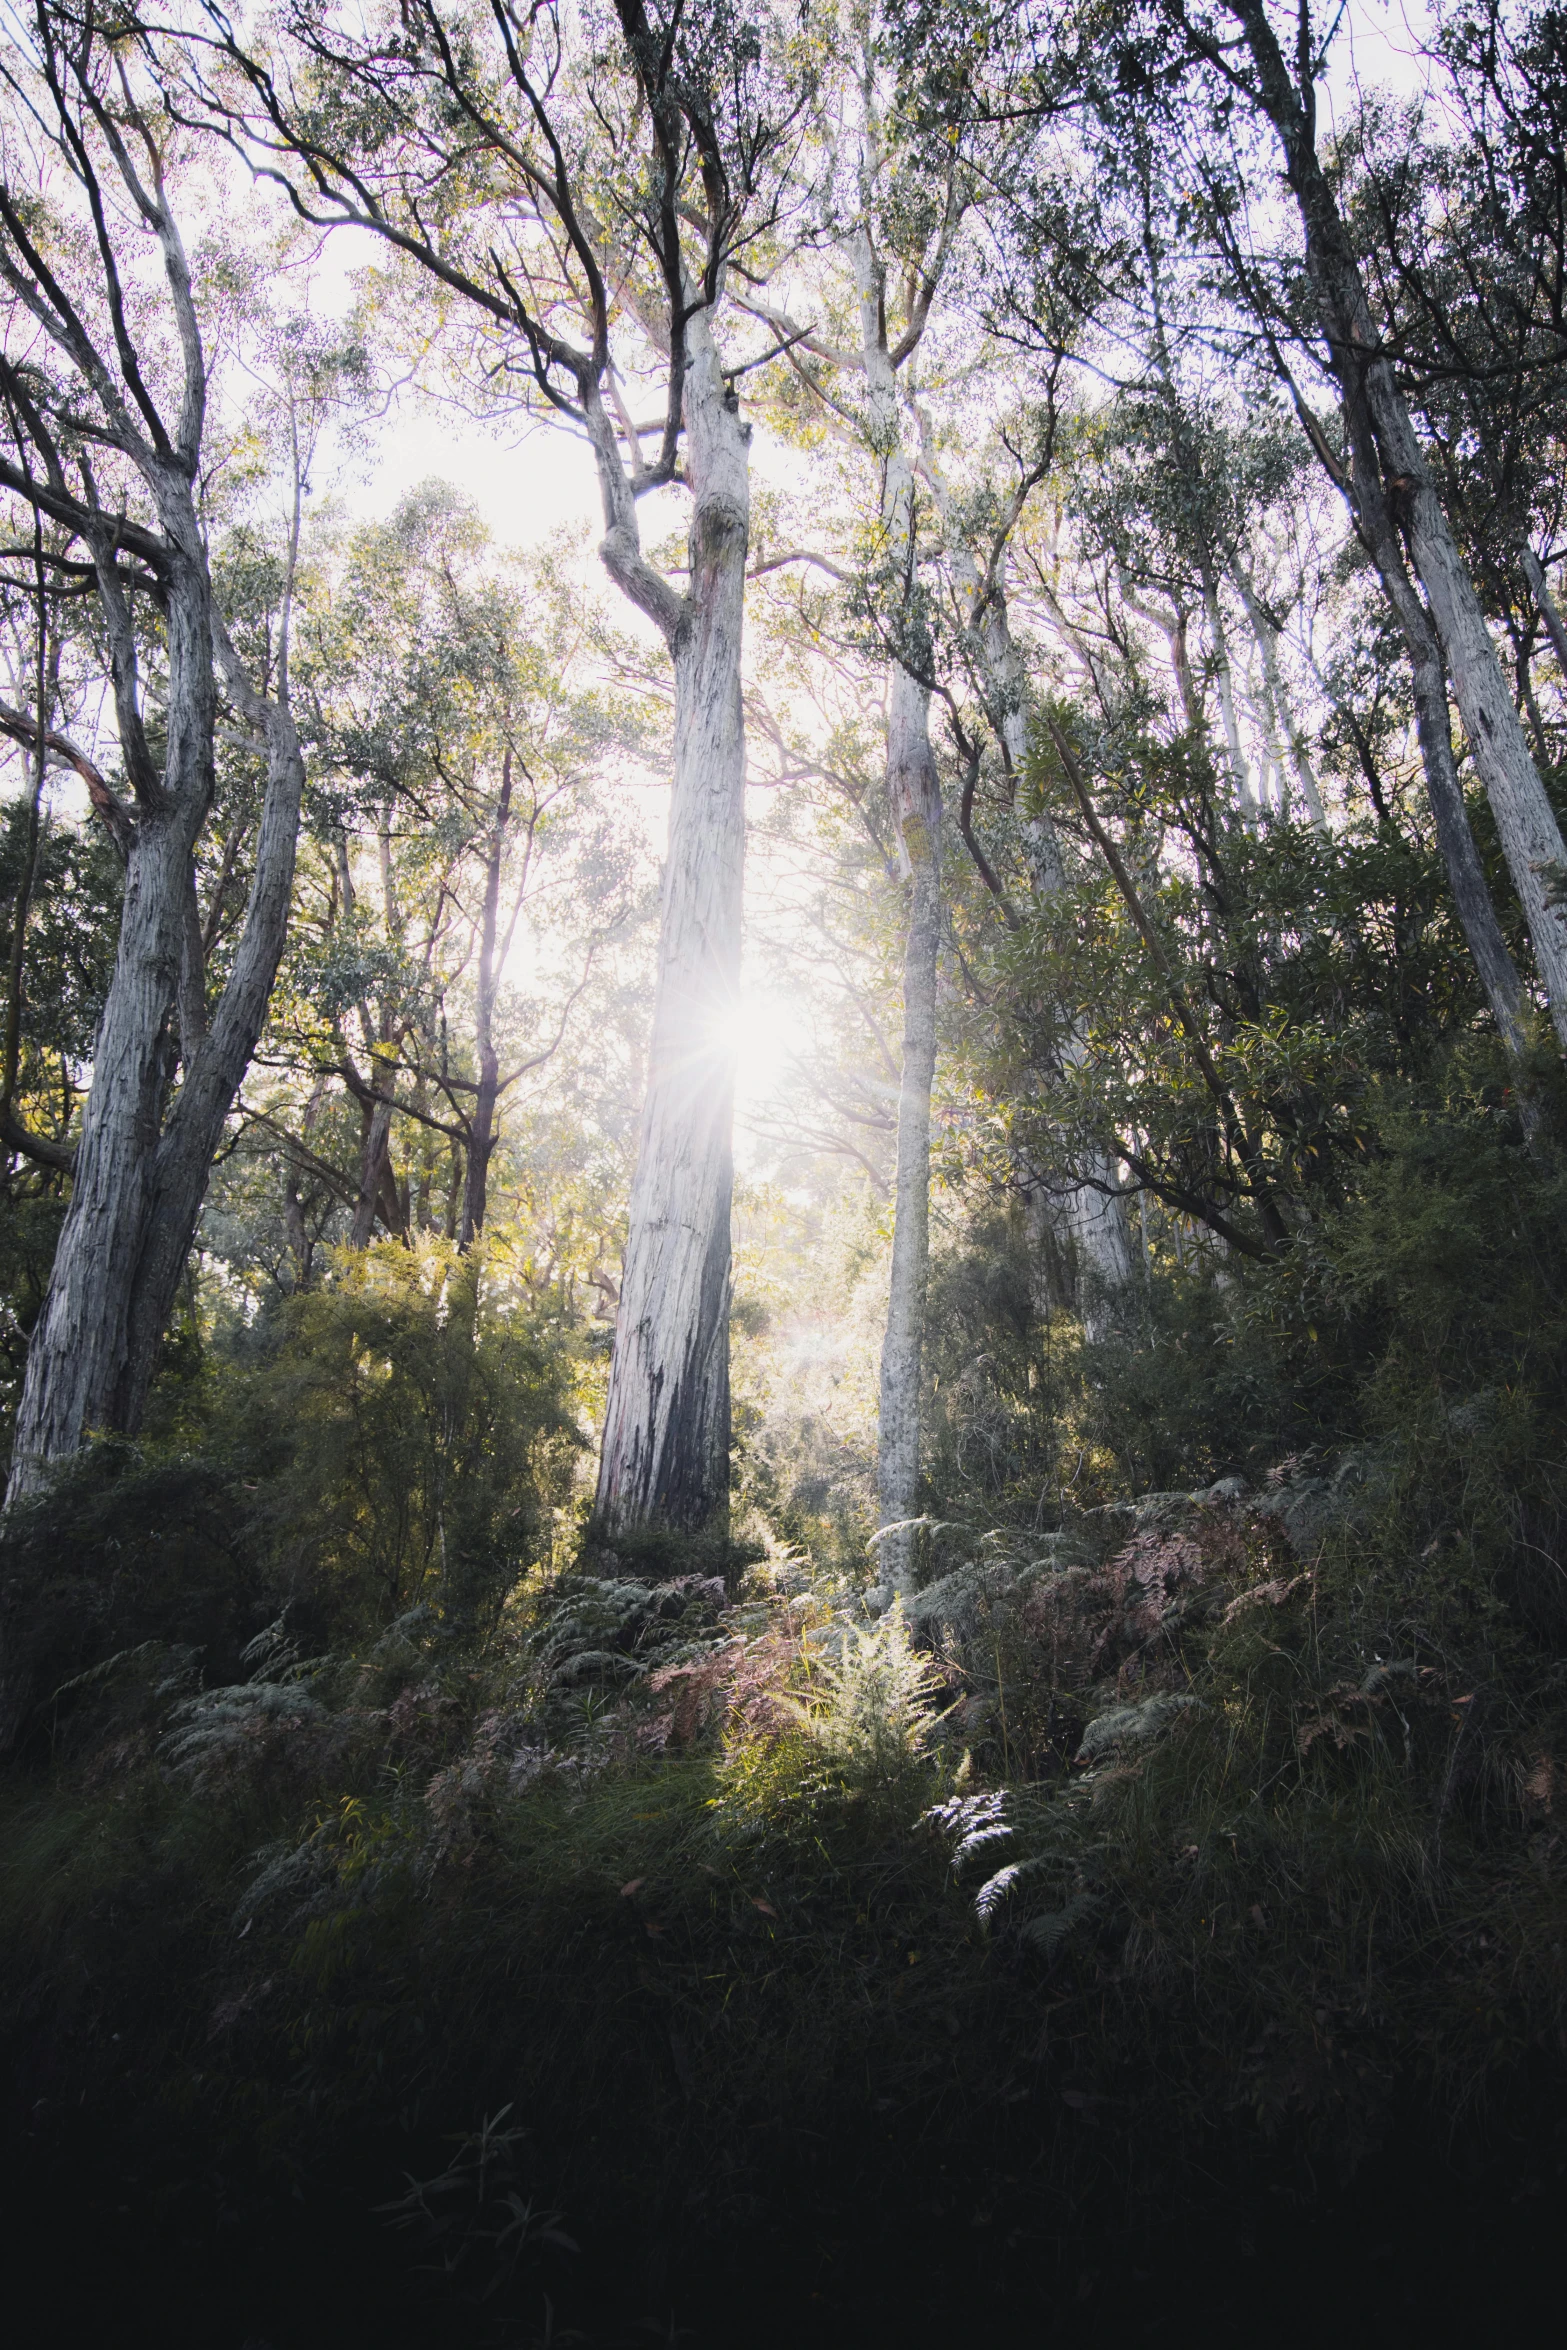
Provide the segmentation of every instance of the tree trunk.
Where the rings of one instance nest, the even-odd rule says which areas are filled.
[[[378,1088],[361,1103],[362,1124],[359,1183],[352,1216],[348,1245],[353,1250],[366,1250],[373,1235],[376,1215],[389,1175],[389,1141],[394,1102]],[[380,1074],[373,1059],[372,1070]]]
[[[1425,778],[1438,841],[1456,907],[1489,1007],[1517,1078],[1527,1126],[1537,1124],[1525,1000],[1519,976],[1503,937],[1468,818],[1453,751],[1447,684],[1440,645],[1429,614],[1407,572],[1377,464],[1371,417],[1359,387],[1352,385],[1344,400],[1344,419],[1354,470],[1349,488],[1361,533],[1403,637],[1410,661],[1412,695]]]
[[[881,1581],[898,1591],[913,1588],[914,1535],[905,1523],[916,1514],[919,1473],[923,1342],[929,1254],[930,1106],[936,1050],[936,995],[941,918],[941,795],[929,728],[929,645],[916,579],[916,486],[888,341],[885,268],[864,225],[853,235],[851,253],[859,304],[870,445],[881,466],[880,505],[883,534],[881,620],[894,649],[887,668],[886,783],[888,802],[910,888],[904,963],[904,1023],[888,1305],[880,1363],[878,1439],[878,1510],[882,1528],[897,1527],[880,1541]]]
[[[1554,901],[1567,867],[1567,849],[1527,744],[1478,596],[1437,491],[1390,359],[1380,341],[1351,241],[1316,150],[1314,114],[1291,80],[1261,0],[1230,0],[1258,69],[1263,103],[1280,138],[1305,234],[1307,266],[1328,340],[1330,361],[1348,408],[1361,403],[1375,444],[1370,469],[1378,474],[1423,586],[1475,762],[1490,801],[1511,875],[1525,914],[1558,1037],[1567,1048],[1567,907]],[[1372,488],[1357,466],[1356,494]]]
[[[1297,721],[1278,657],[1278,633],[1239,562],[1233,564],[1231,574],[1248,616],[1259,649],[1265,686],[1277,726],[1287,742],[1289,759],[1307,809],[1309,822],[1320,831],[1326,829],[1326,817],[1317,779],[1303,733]],[[1280,766],[1281,804],[1284,775]]]
[[[230,977],[166,1120],[154,1157],[146,1234],[136,1272],[129,1326],[129,1347],[113,1425],[133,1433],[140,1421],[161,1341],[192,1243],[212,1166],[229,1113],[258,1043],[287,936],[305,768],[294,724],[286,706],[262,703],[239,682],[251,723],[264,729],[268,750],[268,775],[249,901]]]
[[[46,1299],[30,1339],[24,1385],[16,1421],[8,1503],[38,1484],[46,1464],[76,1450],[92,1431],[113,1427],[129,1359],[131,1314],[137,1264],[144,1243],[162,1099],[168,1076],[169,1023],[178,982],[184,927],[183,891],[189,887],[191,828],[185,808],[143,816],[137,825],[127,870],[116,963],[95,1044],[93,1068],[68,1210],[57,1243]]]
[[[1535,599],[1559,665],[1563,682],[1567,685],[1567,627],[1551,593],[1543,568],[1531,547],[1525,544],[1521,552],[1521,566],[1526,580]]]
[[[481,918],[475,1003],[477,1085],[469,1135],[459,1248],[467,1251],[482,1231],[486,1210],[489,1167],[495,1144],[495,1125],[499,1086],[499,1062],[494,1039],[494,1012],[498,980],[496,961],[500,886],[513,783],[512,757],[509,746],[505,754],[496,816],[486,854],[485,887]]]
[[[287,1155],[284,1185],[284,1219],[287,1242],[294,1269],[292,1287],[297,1294],[310,1286],[313,1269],[314,1244],[308,1232],[301,1193],[301,1179],[306,1167],[301,1152],[290,1146]],[[301,1141],[308,1146],[316,1125],[324,1092],[324,1080],[318,1080],[306,1105],[301,1124]]]
[[[1241,815],[1248,824],[1255,825],[1258,809],[1239,735],[1235,706],[1232,669],[1216,583],[1211,571],[1203,569],[1204,605],[1212,641],[1214,666],[1231,783]]]
[[[911,1588],[915,1538],[905,1523],[916,1515],[919,1477],[923,1339],[928,1277],[931,1095],[935,1062],[938,953],[941,924],[940,795],[928,727],[928,693],[898,664],[889,673],[888,787],[912,877],[904,965],[904,1029],[899,1092],[893,1235],[887,1316],[880,1362],[878,1445],[878,1499],[881,1524],[904,1529],[884,1536],[879,1554],[883,1581],[900,1590]]]
[[[255,696],[219,634],[236,697],[268,741],[268,778],[251,896],[232,972],[216,1011],[188,1060],[167,1118],[162,1113],[170,1074],[171,1030],[186,954],[192,849],[209,804],[215,703],[211,598],[203,572],[178,579],[170,592],[170,721],[163,804],[139,814],[131,840],[117,961],[98,1035],[69,1211],[61,1230],[45,1303],[30,1341],[7,1502],[36,1487],[48,1462],[73,1452],[97,1428],[134,1433],[140,1419],[222,1129],[257,1040],[286,935],[303,775],[297,738],[287,712]]]
[[[171,1020],[180,983],[194,842],[210,803],[216,710],[210,592],[193,512],[183,515],[188,545],[171,562],[167,591],[169,686],[167,746],[160,788],[145,791],[130,839],[117,959],[94,1049],[93,1074],[73,1176],[71,1202],[58,1239],[47,1295],[30,1340],[16,1428],[7,1503],[37,1485],[48,1462],[75,1451],[93,1429],[122,1427],[128,1399],[140,1410],[131,1376],[133,1312],[141,1263],[146,1249],[164,1097],[171,1073]],[[129,726],[144,755],[131,649],[107,595],[122,732]]]
[[[1103,1338],[1113,1323],[1115,1297],[1132,1278],[1133,1258],[1114,1167],[1097,1150],[1082,1169],[1087,1180],[1067,1190],[1056,1206],[1056,1237],[1068,1240],[1075,1304],[1089,1340]],[[1027,770],[1029,730],[1028,683],[1023,657],[1011,630],[1007,598],[1000,574],[983,587],[971,552],[954,532],[948,539],[951,558],[970,610],[970,627],[985,680],[992,721],[998,731],[1013,775],[1022,777]],[[1055,828],[1043,811],[1024,826],[1025,851],[1037,897],[1050,900],[1066,888],[1066,872]],[[1074,1069],[1081,1066],[1087,1052],[1081,1022],[1074,1019],[1065,1039],[1062,1055]],[[951,510],[943,495],[944,523]]]
[[[1523,990],[1494,909],[1464,803],[1452,746],[1447,686],[1440,650],[1429,617],[1405,574],[1390,534],[1371,533],[1374,551],[1381,535],[1381,575],[1403,632],[1410,657],[1412,694],[1426,782],[1438,841],[1460,921],[1501,1038],[1514,1067],[1523,1074],[1529,1046]]]
[[[729,1334],[734,1073],[730,1028],[739,985],[745,822],[745,752],[740,669],[749,508],[748,428],[724,383],[705,312],[691,318],[685,405],[692,514],[689,593],[668,614],[675,683],[674,763],[648,1079],[630,1209],[593,1526],[605,1543],[649,1527],[727,1535],[730,1437]],[[641,558],[629,524],[616,524],[605,543],[606,565],[662,611],[652,585],[634,574]]]
[[[27,931],[41,839],[41,806],[47,770],[50,703],[57,678],[59,654],[58,638],[51,647],[40,555],[37,611],[38,649],[34,686],[36,704],[30,785],[23,822],[22,857],[12,904],[3,1046],[0,1050],[0,1141],[10,1129],[19,1072]],[[41,526],[35,527],[35,542],[41,547]]]

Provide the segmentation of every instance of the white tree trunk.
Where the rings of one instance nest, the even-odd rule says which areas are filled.
[[[1276,725],[1287,744],[1289,759],[1312,825],[1319,830],[1326,829],[1326,816],[1319,785],[1303,732],[1297,720],[1278,656],[1278,634],[1239,563],[1233,565],[1232,578],[1246,611],[1259,648],[1266,691]],[[1279,769],[1282,809],[1284,777],[1282,763]]]
[[[693,496],[689,592],[668,615],[675,679],[674,765],[648,1081],[635,1171],[594,1515],[595,1534],[607,1543],[646,1528],[727,1532],[730,1428],[728,1315],[730,1302],[733,1084],[732,1018],[739,982],[744,844],[745,747],[741,695],[742,620],[749,523],[748,433],[726,388],[704,314],[690,321],[691,358],[686,390],[687,470]],[[637,551],[612,529],[604,555],[613,575],[630,579]]]
[[[170,1073],[169,1023],[179,978],[184,922],[183,894],[191,888],[191,824],[182,808],[167,817],[138,822],[129,858],[115,967],[95,1043],[93,1072],[73,1174],[70,1205],[57,1242],[46,1299],[30,1338],[24,1384],[16,1421],[7,1503],[36,1486],[50,1462],[76,1451],[90,1433],[117,1425],[116,1404],[128,1358],[132,1289],[143,1239],[163,1095]]]
[[[1530,1044],[1527,1010],[1518,973],[1500,928],[1470,824],[1453,752],[1447,682],[1437,633],[1408,573],[1378,473],[1371,422],[1364,399],[1352,390],[1344,401],[1345,423],[1355,466],[1355,506],[1361,533],[1403,636],[1409,658],[1417,735],[1439,848],[1463,930],[1503,1045],[1517,1073],[1525,1124],[1532,1131],[1538,1124],[1534,1079],[1528,1065]]]
[[[861,348],[870,443],[881,467],[883,619],[896,648],[887,668],[886,789],[910,892],[904,959],[904,1021],[888,1306],[880,1362],[878,1437],[878,1502],[881,1527],[896,1527],[879,1544],[882,1581],[898,1591],[913,1586],[914,1538],[906,1523],[917,1513],[924,1322],[928,1284],[931,1093],[935,1066],[937,982],[941,925],[941,795],[929,727],[929,690],[916,672],[928,658],[928,644],[918,611],[915,575],[916,485],[887,337],[884,268],[863,225],[852,240],[851,253],[861,313]]]
[[[880,1364],[877,1495],[882,1526],[905,1527],[917,1511],[920,1454],[923,1341],[928,1282],[931,1096],[935,1064],[938,958],[941,923],[940,795],[928,725],[928,694],[896,663],[889,676],[887,782],[910,875],[910,903],[904,962],[904,1021],[899,1093],[893,1236],[887,1314]],[[907,1530],[887,1534],[881,1545],[882,1579],[898,1590],[912,1584],[915,1537]]]
[[[1521,566],[1526,580],[1534,596],[1557,659],[1563,682],[1567,684],[1567,627],[1551,593],[1543,568],[1532,549],[1526,543],[1521,552]]]
[[[98,1035],[70,1206],[58,1240],[46,1301],[32,1335],[17,1420],[7,1503],[37,1486],[49,1462],[72,1452],[96,1429],[136,1431],[225,1120],[258,1038],[286,935],[303,779],[298,741],[287,711],[254,694],[217,627],[230,684],[249,721],[268,742],[268,777],[251,894],[231,973],[210,1024],[184,1059],[180,1087],[165,1118],[162,1107],[173,1068],[171,1020],[180,984],[192,882],[191,850],[210,801],[216,699],[213,677],[213,615],[204,572],[186,574],[179,599],[171,591],[171,706],[164,810],[139,816],[132,836],[116,966]]]
[[[1262,102],[1279,135],[1305,234],[1307,268],[1318,303],[1332,367],[1349,411],[1363,403],[1375,445],[1371,468],[1381,479],[1356,478],[1356,494],[1384,493],[1422,583],[1478,773],[1487,791],[1512,879],[1524,910],[1558,1038],[1567,1049],[1567,904],[1554,902],[1567,868],[1567,850],[1523,732],[1481,604],[1428,467],[1393,365],[1378,336],[1354,247],[1317,153],[1314,118],[1290,76],[1261,0],[1228,0],[1246,35],[1258,73]]]
[[[1216,584],[1211,574],[1204,573],[1204,604],[1209,627],[1229,772],[1238,807],[1246,823],[1256,823],[1257,805],[1238,730],[1231,663]]]

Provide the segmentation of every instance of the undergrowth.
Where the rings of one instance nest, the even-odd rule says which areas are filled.
[[[1560,1602],[1561,1322],[1555,1176],[1516,1165],[1480,1123],[1440,1149],[1417,1119],[1308,1279],[1253,1287],[1222,1305],[1255,1351],[1328,1353],[1333,1416],[1265,1464],[1248,1423],[1231,1459],[1205,1441],[1195,1485],[1112,1491],[1127,1336],[1079,1352],[1078,1424],[1099,1449],[1088,1490],[987,1514],[991,1468],[927,1515],[924,1582],[891,1610],[776,1543],[743,1574],[660,1554],[657,1580],[537,1542],[517,1574],[491,1532],[489,1581],[431,1575],[411,1607],[365,1565],[389,1486],[373,1476],[344,1567],[360,1612],[321,1597],[330,1532],[305,1573],[230,1456],[103,1450],[37,1508],[16,1538],[103,1594],[94,1635],[60,1651],[2,1795],[0,1934],[12,2156],[42,2177],[81,2161],[83,2136],[138,2179],[130,2209],[308,2208],[330,2183],[445,2313],[573,2307],[612,2251],[626,2306],[652,2310],[738,2255],[864,2261],[864,2228],[919,2228],[950,2249],[1002,2230],[1024,2268],[1088,2223],[1145,2229],[1297,2162],[1318,2180],[1352,2174],[1399,2130],[1479,2142],[1506,2101],[1559,2079],[1565,2047],[1567,1615]],[[510,1524],[503,1463],[474,1488],[489,1528]],[[224,1596],[197,1640],[179,1589]],[[1181,1409],[1218,1427],[1214,1389]]]

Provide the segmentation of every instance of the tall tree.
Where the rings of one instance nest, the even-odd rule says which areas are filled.
[[[238,652],[214,589],[199,491],[210,369],[196,284],[173,206],[175,131],[128,53],[111,42],[93,12],[37,0],[28,24],[18,23],[0,69],[37,146],[8,133],[0,195],[0,278],[9,294],[0,391],[27,447],[26,463],[0,455],[0,486],[62,534],[57,563],[90,562],[103,627],[128,801],[114,793],[84,749],[63,739],[50,745],[81,773],[126,865],[117,961],[94,1048],[93,1077],[47,1297],[31,1338],[8,1491],[14,1500],[93,1429],[137,1426],[224,1122],[260,1030],[286,931],[304,769],[288,699],[288,589],[285,577],[271,673],[258,682]],[[210,1002],[192,860],[218,791],[219,681],[266,779],[247,910],[222,991]],[[297,551],[301,466],[295,469],[291,554]],[[156,280],[142,262],[147,237],[159,256]]]
[[[739,412],[738,377],[773,351],[773,336],[744,359],[723,349],[720,318],[735,272],[763,269],[806,64],[806,40],[765,9],[648,7],[640,0],[571,12],[549,0],[523,15],[497,3],[487,20],[433,0],[368,11],[312,1],[286,10],[276,54],[245,46],[215,8],[205,44],[166,48],[167,70],[206,121],[226,131],[311,222],[365,228],[427,279],[484,373],[587,437],[597,462],[607,572],[663,638],[675,673],[674,763],[653,1034],[593,1522],[606,1542],[658,1525],[724,1532],[728,1509],[730,1424],[728,1357],[733,1080],[727,1038],[739,971],[745,763],[740,677],[751,431]],[[678,587],[642,550],[638,501],[671,485],[690,495],[686,584]],[[658,411],[650,423],[633,411],[652,392]]]
[[[924,139],[908,109],[881,10],[857,7],[843,11],[840,71],[825,92],[814,131],[827,166],[822,175],[823,210],[805,247],[831,251],[842,283],[831,283],[819,269],[797,298],[841,315],[841,323],[798,319],[780,304],[749,295],[746,302],[787,344],[796,378],[858,465],[871,467],[873,519],[863,536],[853,598],[861,628],[885,662],[885,797],[908,903],[903,960],[903,1015],[890,1266],[879,1381],[878,1478],[883,1578],[895,1588],[910,1585],[919,1479],[923,1333],[928,1281],[932,1086],[936,1064],[938,963],[942,924],[942,794],[930,727],[934,656],[920,546],[924,490],[917,471],[918,423],[907,393],[975,191],[975,165],[962,146]]]
[[[1319,145],[1316,94],[1337,19],[1319,28],[1308,0],[1295,0],[1288,40],[1281,39],[1262,0],[1224,0],[1216,14],[1189,8],[1184,0],[1156,0],[1149,20],[1197,73],[1206,76],[1222,122],[1238,105],[1276,136],[1301,227],[1313,317],[1349,423],[1356,501],[1385,499],[1420,584],[1524,915],[1559,1039],[1567,1046],[1567,907],[1559,883],[1567,868],[1567,850],[1508,688],[1480,595],[1416,425],[1394,353],[1377,327],[1360,256]],[[1149,46],[1135,35],[1114,45],[1124,81],[1135,85],[1149,76]]]
[[[1521,697],[1538,727],[1529,666],[1542,632],[1567,680],[1567,627],[1547,576],[1560,552],[1565,517],[1563,459],[1567,444],[1567,52],[1559,10],[1527,0],[1462,0],[1440,12],[1428,57],[1441,68],[1440,105],[1401,111],[1369,100],[1336,147],[1337,167],[1347,183],[1350,225],[1367,256],[1370,291],[1386,338],[1397,351],[1426,449],[1490,610],[1511,638]]]

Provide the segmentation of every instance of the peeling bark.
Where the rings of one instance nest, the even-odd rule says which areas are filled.
[[[664,625],[676,675],[674,765],[648,1078],[632,1194],[593,1524],[606,1543],[651,1526],[725,1534],[728,1520],[733,1058],[729,1029],[739,985],[744,844],[745,749],[740,676],[745,568],[749,531],[749,429],[725,385],[706,315],[699,311],[690,321],[685,411],[692,513],[689,592],[680,600],[641,562],[633,516],[616,522],[604,542],[605,566]]]

